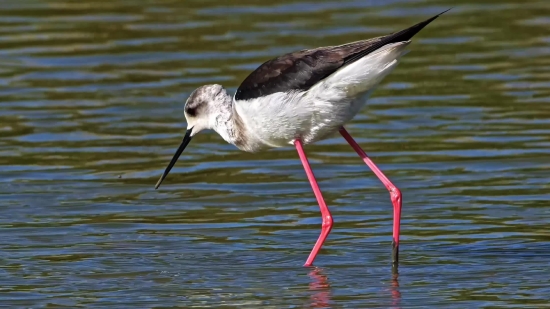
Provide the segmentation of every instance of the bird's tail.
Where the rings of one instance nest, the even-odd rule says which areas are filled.
[[[355,97],[369,91],[373,90],[397,65],[401,57],[408,52],[406,48],[410,41],[389,44],[353,63],[340,69],[324,81],[327,87],[332,88],[336,91],[342,91],[342,94],[349,98]]]

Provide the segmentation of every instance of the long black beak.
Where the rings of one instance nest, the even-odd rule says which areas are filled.
[[[191,140],[192,138],[191,134],[192,132],[192,128],[191,128],[187,130],[185,135],[180,146],[179,147],[168,165],[163,174],[160,178],[155,187],[155,189],[159,189],[158,188],[166,177],[184,150]]]

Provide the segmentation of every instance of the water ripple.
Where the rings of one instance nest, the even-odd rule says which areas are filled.
[[[542,307],[548,303],[550,241],[547,233],[550,124],[549,44],[545,1],[463,1],[458,5],[451,1],[285,1],[275,4],[211,1],[138,1],[78,2],[62,1],[6,2],[0,15],[0,203],[0,271],[3,275],[0,302],[11,308],[50,307],[130,308],[206,307],[267,308],[307,307],[362,308],[440,307],[451,308],[506,307]],[[297,155],[291,147],[255,154],[241,153],[212,132],[197,135],[158,192],[153,186],[184,134],[183,104],[194,87],[207,83],[223,83],[232,93],[250,71],[271,57],[296,49],[345,43],[398,30],[454,6],[452,10],[421,32],[400,65],[385,81],[347,129],[404,193],[399,275],[390,271],[392,207],[387,191],[339,135],[307,148],[307,152],[332,213],[336,224],[313,269],[301,267],[320,231],[321,216]]]

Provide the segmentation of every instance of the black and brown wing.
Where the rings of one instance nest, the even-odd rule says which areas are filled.
[[[380,37],[359,41],[338,46],[322,47],[308,50],[304,50],[286,54],[265,62],[254,71],[242,82],[235,95],[235,100],[247,100],[260,97],[279,92],[284,92],[294,90],[307,90],[336,71],[340,68],[361,58],[388,44],[406,41],[410,39],[423,28],[446,11],[413,26],[395,33]]]

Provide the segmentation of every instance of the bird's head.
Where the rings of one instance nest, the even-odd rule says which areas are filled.
[[[231,99],[224,88],[220,85],[216,84],[202,86],[193,91],[185,103],[184,113],[187,123],[187,129],[183,140],[163,174],[155,186],[156,190],[168,174],[194,135],[205,129],[211,129],[215,128],[217,119],[231,103]]]
[[[221,85],[215,84],[202,86],[193,91],[185,103],[184,113],[187,123],[187,129],[192,131],[190,137],[205,129],[211,129],[215,126],[215,122],[221,111],[221,107],[223,107],[229,97],[225,89]]]

